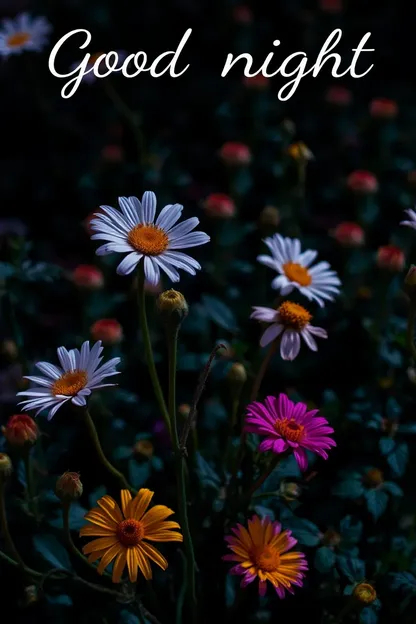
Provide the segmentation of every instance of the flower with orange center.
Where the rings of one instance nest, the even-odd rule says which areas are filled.
[[[0,54],[3,56],[8,56],[12,54],[19,54],[25,51],[41,51],[43,47],[47,44],[48,39],[47,35],[51,32],[51,26],[44,17],[40,17],[32,19],[27,13],[22,13],[12,20],[8,19],[4,20],[0,32]]]
[[[327,338],[327,334],[325,330],[311,325],[312,315],[302,306],[290,301],[286,301],[276,310],[271,308],[261,307],[253,307],[253,312],[250,318],[272,324],[264,331],[259,343],[263,348],[278,338],[280,339],[280,354],[283,360],[292,360],[296,358],[300,350],[302,338],[311,350],[316,351],[317,345],[314,336],[322,338]]]
[[[267,397],[264,403],[256,402],[250,403],[247,409],[247,416],[244,430],[265,437],[257,449],[261,452],[271,451],[277,454],[292,451],[301,470],[305,471],[308,464],[306,450],[316,453],[324,459],[328,458],[327,450],[336,445],[335,441],[328,435],[334,432],[325,418],[317,417],[318,409],[309,410],[304,403],[294,403],[284,394],[280,394],[278,398],[271,396]]]
[[[353,596],[360,602],[366,605],[371,604],[377,600],[377,595],[376,591],[372,585],[368,583],[364,582],[355,586],[353,592]]]
[[[2,427],[3,434],[7,441],[11,446],[20,447],[34,444],[39,436],[38,428],[34,420],[29,416],[25,414],[17,414],[10,417],[6,425]]]
[[[273,586],[279,598],[285,598],[285,590],[293,594],[293,586],[302,586],[305,573],[308,569],[304,554],[299,552],[288,552],[298,541],[292,537],[291,531],[283,531],[280,523],[271,521],[268,517],[260,519],[256,514],[248,522],[248,530],[240,524],[232,529],[233,535],[227,536],[225,540],[232,553],[223,557],[224,560],[233,562],[235,564],[230,573],[242,576],[241,587],[245,587],[258,578],[259,583],[259,592],[262,596],[266,593],[267,581]]]
[[[272,288],[279,290],[282,295],[289,295],[295,288],[310,300],[314,300],[323,308],[325,299],[331,301],[339,292],[340,281],[336,273],[331,270],[328,262],[320,262],[315,265],[311,266],[317,255],[317,251],[311,250],[301,251],[301,245],[299,240],[282,237],[279,233],[263,240],[271,252],[271,256],[265,255],[258,256],[256,260],[280,274],[272,280]]]
[[[97,255],[106,255],[116,252],[128,254],[117,267],[117,274],[128,275],[142,262],[144,266],[145,280],[156,286],[160,281],[160,270],[164,271],[173,282],[177,282],[180,278],[177,268],[183,269],[194,276],[201,267],[198,262],[188,255],[177,250],[206,244],[211,239],[204,232],[192,232],[199,222],[195,216],[176,225],[184,206],[177,204],[169,204],[163,208],[156,220],[156,195],[146,190],[140,202],[136,197],[119,197],[120,212],[109,206],[100,206],[102,212],[96,214],[96,219],[91,221],[90,226],[95,233],[92,237],[93,240],[108,241],[97,249]]]
[[[152,578],[151,560],[164,570],[167,570],[168,563],[161,553],[149,542],[183,542],[183,535],[174,529],[180,529],[179,523],[165,519],[175,512],[163,505],[157,505],[148,510],[154,492],[147,489],[140,489],[134,500],[128,490],[121,490],[121,509],[114,499],[106,495],[97,501],[98,507],[93,509],[86,514],[85,518],[90,524],[80,530],[80,537],[98,537],[83,547],[84,554],[88,555],[88,560],[91,564],[101,558],[97,570],[101,575],[114,559],[112,579],[115,584],[121,582],[123,571],[127,564],[128,575],[131,582],[136,582],[139,569],[147,581]]]
[[[58,348],[57,353],[61,367],[45,362],[40,362],[35,365],[46,377],[28,376],[24,379],[34,382],[35,386],[18,393],[18,396],[26,396],[30,398],[22,402],[27,410],[37,409],[37,414],[46,408],[50,409],[48,419],[52,418],[56,412],[65,402],[70,401],[75,405],[81,407],[86,405],[86,398],[94,390],[115,384],[102,384],[105,378],[118,374],[115,368],[120,361],[120,358],[113,358],[101,366],[101,354],[103,350],[100,340],[90,349],[88,340],[82,344],[81,350],[75,349],[68,351],[63,347]]]

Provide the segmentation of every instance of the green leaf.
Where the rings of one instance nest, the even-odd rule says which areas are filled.
[[[196,471],[200,480],[202,485],[206,487],[211,487],[217,489],[221,486],[221,481],[219,477],[213,468],[209,464],[202,456],[198,451],[196,454]]]
[[[343,539],[351,543],[355,543],[359,541],[361,537],[363,528],[362,522],[356,519],[350,515],[349,515],[340,521],[340,532]]]
[[[141,463],[137,462],[135,459],[131,459],[128,463],[129,477],[130,482],[135,488],[139,488],[143,486],[150,476],[151,467],[148,461]]]
[[[210,295],[202,295],[201,299],[205,307],[205,309],[208,315],[213,322],[224,329],[233,333],[238,332],[237,320],[232,310],[224,303],[219,299]]]
[[[377,624],[378,620],[378,616],[376,612],[373,608],[369,607],[366,607],[361,611],[359,620],[360,624]]]
[[[65,569],[69,570],[72,568],[70,558],[67,551],[54,535],[42,534],[34,535],[33,542],[35,551],[39,553],[45,561],[46,561],[54,568]]]
[[[294,516],[285,517],[284,528],[292,530],[294,536],[300,544],[307,546],[315,546],[320,543],[321,537],[319,529],[315,524],[308,520]]]
[[[10,277],[16,273],[16,270],[14,266],[8,263],[4,262],[0,262],[0,279],[6,279]]]
[[[364,490],[363,486],[360,480],[356,479],[347,479],[342,481],[335,485],[332,491],[333,494],[342,498],[347,498],[354,499],[358,498],[363,495]]]
[[[85,515],[88,511],[78,503],[74,502],[71,505],[69,513],[69,526],[71,530],[78,531],[86,524]],[[54,528],[63,529],[63,523],[62,512],[60,509],[56,517],[49,521],[50,526],[53,526]]]
[[[405,442],[397,445],[393,452],[387,456],[387,461],[395,476],[400,477],[404,474],[406,467],[408,459],[408,446]]]
[[[392,438],[388,437],[381,437],[379,441],[379,447],[380,451],[383,455],[387,455],[391,452],[392,452],[395,447],[395,442]]]
[[[357,558],[349,557],[338,555],[337,560],[337,565],[340,571],[346,578],[352,582],[361,581],[365,578],[365,567],[363,561]]]
[[[333,567],[335,562],[335,552],[330,548],[325,546],[320,548],[316,552],[314,562],[314,566],[319,572],[323,574],[327,574]]]
[[[386,509],[388,501],[388,495],[384,491],[376,489],[372,489],[374,490],[369,490],[365,493],[365,497],[367,502],[367,507],[372,516],[376,520],[383,514]]]

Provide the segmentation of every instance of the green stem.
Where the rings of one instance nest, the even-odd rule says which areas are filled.
[[[31,512],[34,517],[37,518],[37,507],[36,503],[34,482],[33,475],[33,466],[31,457],[30,452],[30,445],[25,451],[23,456],[23,460],[25,468],[26,479],[27,483],[27,495],[28,505]]]
[[[243,496],[249,500],[253,495],[261,486],[266,480],[269,476],[274,470],[283,458],[285,456],[282,454],[275,456],[265,471],[254,483],[249,490],[249,491]]]
[[[416,306],[411,302],[409,311],[407,331],[407,339],[408,347],[414,360],[416,361],[416,349],[414,341],[414,327],[416,315]]]
[[[62,501],[62,507],[63,525],[65,537],[66,541],[71,552],[87,566],[91,570],[96,571],[95,567],[91,565],[88,561],[87,557],[82,554],[75,545],[72,539],[69,523],[69,515],[71,503],[70,501]]]
[[[165,425],[172,438],[172,430],[169,415],[163,395],[155,365],[147,319],[145,295],[144,285],[145,281],[144,268],[144,264],[141,260],[138,271],[138,297],[139,317],[145,351],[145,355],[154,390],[160,411],[164,419]]]
[[[119,481],[123,489],[127,489],[136,495],[137,491],[130,485],[122,473],[113,466],[106,457],[102,448],[95,425],[87,407],[83,411],[84,417],[90,436],[95,448],[98,458],[105,469]]]
[[[5,506],[4,487],[4,480],[3,476],[0,476],[0,529],[7,547],[10,553],[18,564],[24,571],[25,565],[19,554],[19,553],[14,543],[9,530]]]
[[[110,80],[108,78],[104,80],[104,87],[107,94],[117,111],[124,117],[131,127],[136,141],[138,152],[138,156],[139,172],[145,163],[145,154],[143,133],[141,127],[141,121],[139,115],[132,111],[119,94]]]
[[[187,502],[185,464],[185,459],[180,444],[178,432],[176,408],[176,379],[177,357],[177,343],[179,326],[175,327],[168,327],[167,332],[168,336],[169,358],[169,409],[172,426],[174,452],[175,456],[175,469],[177,482],[178,504],[179,516],[183,534],[187,563],[187,589],[191,599],[191,605],[193,621],[196,622],[196,606],[195,559],[191,534],[189,524],[187,508]]]

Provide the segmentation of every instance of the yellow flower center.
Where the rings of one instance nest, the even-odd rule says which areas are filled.
[[[278,308],[279,320],[282,324],[292,329],[301,330],[309,323],[313,316],[301,305],[288,301],[286,301]]]
[[[304,427],[296,422],[294,418],[288,419],[289,418],[284,418],[280,420],[276,420],[274,424],[274,428],[278,434],[287,440],[294,442],[299,442],[303,435]]]
[[[296,282],[302,286],[309,286],[312,282],[312,277],[308,270],[304,267],[297,263],[291,262],[287,262],[282,267],[285,274],[287,278],[293,282]]]
[[[384,480],[384,476],[382,472],[379,469],[375,468],[371,469],[366,473],[364,478],[367,483],[370,487],[374,487],[374,488],[382,484]]]
[[[118,524],[116,531],[117,538],[120,543],[125,546],[134,546],[138,544],[144,537],[144,529],[142,523],[134,519],[126,519]]]
[[[18,32],[10,36],[7,40],[7,45],[10,47],[18,47],[23,45],[29,41],[30,39],[30,34],[25,32]]]
[[[355,587],[353,594],[359,601],[365,604],[370,604],[374,602],[377,598],[377,594],[374,588],[368,583],[361,583]]]
[[[152,256],[157,256],[167,249],[169,241],[168,235],[161,229],[154,225],[148,225],[138,224],[128,233],[128,242],[139,252],[145,255]]]
[[[146,439],[137,441],[134,447],[134,451],[138,454],[148,458],[152,457],[152,456],[154,452],[154,448],[152,442],[149,440],[144,440]]]
[[[54,382],[52,386],[52,394],[55,395],[74,396],[81,390],[86,386],[88,379],[86,371],[80,371],[76,370],[76,371],[67,372]]]
[[[253,551],[252,555],[254,562],[258,569],[262,570],[264,572],[272,572],[277,570],[280,564],[280,553],[273,546],[267,545],[265,546],[259,546]]]

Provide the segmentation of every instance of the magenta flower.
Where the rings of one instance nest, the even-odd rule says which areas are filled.
[[[300,469],[305,472],[308,464],[306,450],[312,451],[325,459],[329,458],[326,450],[332,446],[336,446],[336,442],[327,435],[334,432],[333,428],[328,425],[328,421],[322,417],[317,417],[318,410],[307,410],[307,406],[303,403],[294,403],[284,394],[280,394],[278,398],[271,396],[267,397],[264,403],[254,402],[248,405],[245,430],[266,437],[259,445],[259,452],[272,451],[277,454],[283,453],[289,449],[293,449],[293,453]]]

